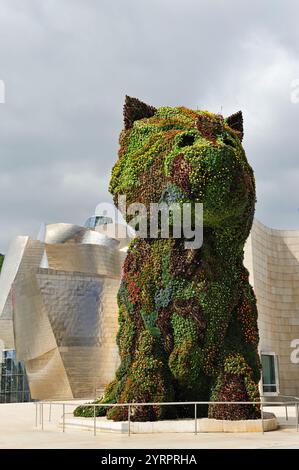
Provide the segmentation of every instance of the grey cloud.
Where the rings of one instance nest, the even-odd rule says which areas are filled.
[[[0,78],[6,81],[7,103],[0,106],[0,139],[1,143],[0,166],[0,212],[1,216],[0,251],[5,251],[10,238],[19,233],[36,233],[41,222],[67,221],[81,224],[90,214],[98,202],[111,200],[107,190],[111,167],[117,157],[118,135],[122,125],[122,105],[125,92],[157,106],[182,104],[195,108],[207,109],[227,115],[239,109],[244,110],[245,126],[245,148],[256,173],[258,198],[257,215],[264,223],[277,227],[298,228],[299,200],[297,193],[298,156],[297,129],[299,106],[290,103],[290,82],[299,77],[298,40],[297,22],[299,7],[296,2],[219,0],[126,0],[100,0],[2,0],[0,19]]]

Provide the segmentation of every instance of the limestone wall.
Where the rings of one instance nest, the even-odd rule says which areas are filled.
[[[254,288],[256,296],[259,316],[260,346],[261,353],[268,353],[273,352],[277,354],[278,360],[279,390],[280,394],[299,396],[299,364],[292,364],[290,357],[292,350],[290,344],[293,339],[299,338],[299,231],[291,231],[277,230],[268,228],[255,219],[251,233],[245,248],[245,264],[250,273],[250,281]]]

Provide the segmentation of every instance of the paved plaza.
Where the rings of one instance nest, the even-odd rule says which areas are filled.
[[[35,403],[21,403],[19,404],[0,404],[0,448],[26,448],[53,449],[58,448],[62,449],[89,448],[107,449],[126,448],[186,448],[210,449],[215,448],[245,448],[249,449],[264,448],[299,448],[299,433],[294,425],[295,421],[295,410],[289,408],[289,420],[285,421],[285,408],[267,408],[267,411],[275,412],[278,417],[281,426],[279,430],[263,434],[255,433],[229,434],[225,433],[191,434],[176,433],[150,434],[133,434],[129,436],[116,433],[100,432],[95,437],[90,429],[83,431],[68,429],[63,433],[60,424],[62,413],[62,406],[53,405],[51,412],[51,421],[49,421],[49,406],[44,405],[44,430],[35,427]],[[71,413],[73,407],[71,403],[66,410]]]

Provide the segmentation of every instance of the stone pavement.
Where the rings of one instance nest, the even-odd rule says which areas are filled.
[[[49,406],[45,405],[44,414],[44,431],[35,427],[35,405],[31,403],[23,403],[21,404],[0,404],[0,448],[62,448],[66,449],[85,448],[111,449],[116,448],[178,448],[183,449],[193,448],[204,449],[221,448],[225,449],[238,448],[254,449],[259,448],[299,448],[299,434],[294,426],[295,420],[295,409],[289,409],[289,421],[285,420],[284,408],[266,408],[267,411],[274,412],[279,419],[281,426],[280,430],[264,433],[242,433],[238,434],[218,433],[210,433],[206,434],[200,433],[196,435],[179,433],[147,434],[133,434],[129,436],[110,432],[100,432],[94,437],[91,431],[79,431],[66,429],[64,434],[59,426],[62,413],[62,406],[52,405],[52,411],[51,422],[49,422]],[[70,403],[66,410],[71,412],[74,406]]]

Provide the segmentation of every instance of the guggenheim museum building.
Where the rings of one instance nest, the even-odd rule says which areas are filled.
[[[129,239],[125,226],[114,224],[110,218],[95,214],[82,226],[63,223],[49,224],[42,228],[36,239],[25,236],[19,236],[12,240],[4,261],[0,277],[0,403],[7,402],[52,399],[93,398],[114,376],[119,360],[115,339],[118,327],[117,293],[120,280],[121,267],[124,260]],[[274,230],[255,220],[245,248],[245,265],[250,273],[250,280],[256,294],[259,315],[260,351],[263,372],[260,386],[263,396],[299,396],[299,352],[297,357],[296,348],[299,348],[299,231]]]

